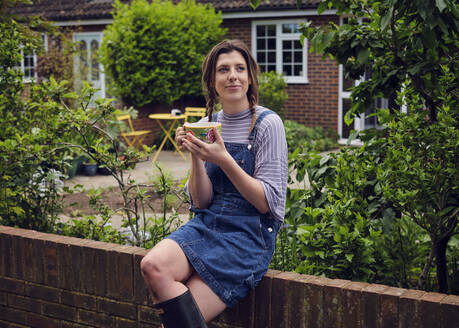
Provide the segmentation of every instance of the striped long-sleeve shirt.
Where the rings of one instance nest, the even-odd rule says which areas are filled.
[[[256,149],[254,177],[262,184],[270,210],[271,216],[278,220],[283,221],[285,212],[286,190],[288,173],[287,160],[287,146],[283,122],[277,114],[271,114],[264,117],[258,126],[255,142]],[[217,121],[222,123],[222,137],[225,142],[249,144],[248,139],[252,116],[249,109],[236,114],[228,114],[223,111],[218,112]],[[267,109],[257,105],[256,112],[257,117]],[[208,121],[207,116],[200,121]]]

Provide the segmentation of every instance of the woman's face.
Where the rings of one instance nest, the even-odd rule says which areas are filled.
[[[220,54],[217,60],[215,78],[215,87],[220,101],[225,109],[225,105],[228,108],[233,108],[236,106],[239,110],[247,109],[249,105],[247,97],[247,92],[250,84],[247,64],[243,56],[237,51],[232,51],[232,52]]]

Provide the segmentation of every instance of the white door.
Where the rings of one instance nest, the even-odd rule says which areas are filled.
[[[102,32],[83,32],[74,34],[74,42],[77,42],[78,51],[74,58],[74,68],[75,84],[76,90],[81,89],[82,81],[86,81],[95,88],[99,89],[91,103],[94,103],[94,99],[105,97],[105,84],[102,66],[99,62],[98,57],[98,52],[102,39]]]

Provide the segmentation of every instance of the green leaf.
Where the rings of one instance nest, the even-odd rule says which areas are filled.
[[[384,30],[386,29],[389,24],[393,14],[393,7],[391,7],[386,14],[386,15],[383,16],[381,20],[381,29]]]
[[[438,8],[441,13],[446,7],[446,4],[444,0],[435,0],[437,8]]]
[[[352,263],[352,262],[354,255],[355,254],[345,254],[346,260],[351,263]]]
[[[359,51],[357,58],[358,62],[362,64],[363,65],[367,63],[368,62],[369,54],[369,49],[363,49]]]

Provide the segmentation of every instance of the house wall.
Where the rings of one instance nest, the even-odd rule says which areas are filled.
[[[74,328],[91,327],[105,327],[124,328],[136,327],[147,328],[160,327],[158,316],[153,308],[139,270],[141,258],[147,253],[146,249],[74,238],[9,227],[0,226],[0,327]],[[450,327],[459,321],[459,296],[449,295],[397,288],[381,285],[326,278],[269,270],[257,288],[234,309],[228,309],[210,323],[208,327],[245,328],[360,327]]]

